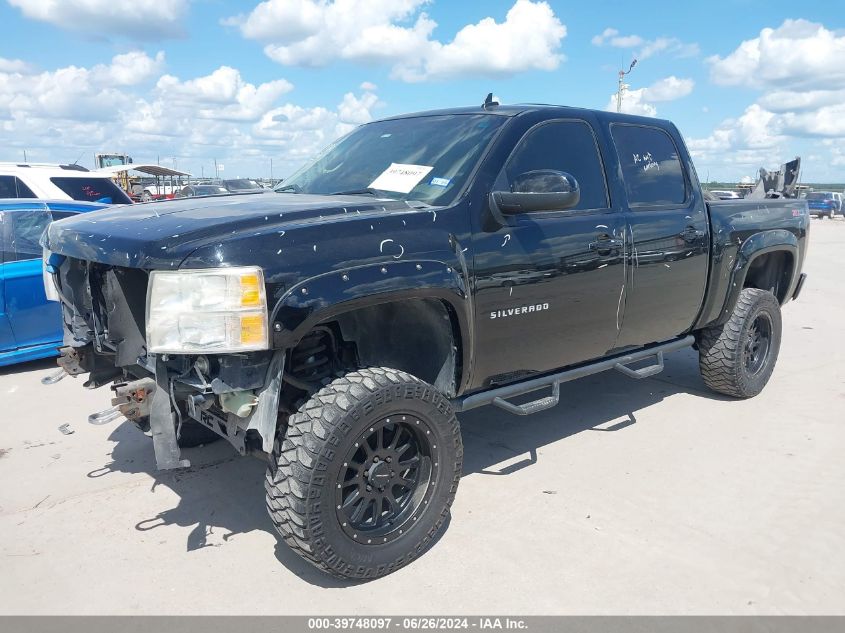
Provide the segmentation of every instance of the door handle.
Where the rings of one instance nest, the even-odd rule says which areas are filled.
[[[693,226],[688,226],[678,235],[683,239],[688,242],[692,242],[705,236],[705,232],[697,229]]]
[[[608,234],[600,234],[597,238],[597,240],[589,244],[590,250],[596,251],[600,254],[606,255],[607,254],[614,250],[621,250],[623,242],[612,237]]]

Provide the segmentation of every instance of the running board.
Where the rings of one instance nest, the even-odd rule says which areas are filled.
[[[492,404],[515,415],[530,415],[548,409],[555,407],[559,402],[559,382],[552,383],[552,395],[547,397],[543,398],[520,405],[516,405],[507,401],[500,397],[493,398]]]
[[[614,369],[631,378],[639,380],[659,374],[664,370],[664,364],[663,351],[658,351],[654,356],[656,360],[656,364],[636,369],[631,369],[621,362],[614,365]]]
[[[554,374],[528,380],[473,394],[452,400],[454,411],[459,412],[490,404],[517,415],[530,415],[556,406],[559,402],[559,385],[576,379],[614,369],[633,379],[643,379],[660,373],[664,368],[663,355],[667,353],[688,347],[694,343],[694,337],[690,335],[665,343],[645,348],[631,353],[609,358]],[[552,395],[520,405],[512,404],[506,400],[548,387],[552,388]],[[632,369],[627,366],[650,358],[655,358],[655,364],[637,369]]]

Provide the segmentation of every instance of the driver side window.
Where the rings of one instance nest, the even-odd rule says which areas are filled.
[[[608,198],[603,166],[594,134],[591,127],[584,121],[569,120],[544,123],[529,130],[519,143],[509,159],[505,169],[510,187],[515,178],[525,172],[537,170],[555,170],[568,173],[575,177],[580,187],[580,200],[573,210],[604,209],[609,207]]]
[[[28,210],[10,211],[4,212],[2,225],[3,231],[3,262],[8,262],[40,258],[42,254],[42,248],[38,242],[51,220],[50,212],[46,209]]]

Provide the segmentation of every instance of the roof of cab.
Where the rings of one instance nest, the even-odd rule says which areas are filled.
[[[605,111],[571,106],[547,104],[530,104],[513,104],[503,105],[458,107],[415,112],[386,117],[380,120],[394,120],[408,118],[428,116],[463,115],[479,115],[483,114],[510,117],[514,117],[527,112],[545,112],[551,115],[590,113],[605,121],[656,125],[661,126],[672,125],[670,121],[656,118]]]

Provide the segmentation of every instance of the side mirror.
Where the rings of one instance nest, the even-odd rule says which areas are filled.
[[[512,191],[497,191],[490,194],[491,206],[506,214],[514,214],[535,211],[557,211],[569,209],[577,205],[580,199],[580,189],[576,180],[571,174],[553,170],[535,170],[521,174],[515,178],[512,187]]]

